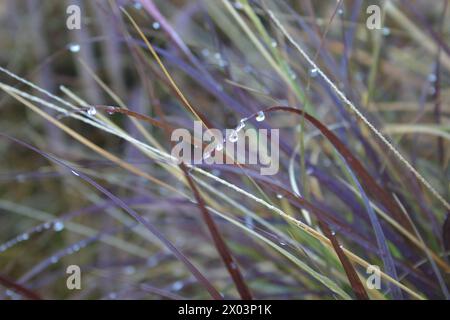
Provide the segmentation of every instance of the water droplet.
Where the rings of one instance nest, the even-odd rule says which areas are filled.
[[[222,59],[221,58],[221,54],[218,52],[217,51],[214,55],[214,58],[218,60]]]
[[[289,76],[290,74],[291,79],[295,80],[297,77],[296,73],[292,70],[290,68],[289,72]]]
[[[75,53],[80,51],[81,47],[79,44],[75,43],[71,43],[70,45],[69,43],[69,51]]]
[[[436,74],[432,73],[430,74],[429,74],[427,78],[429,82],[434,82],[438,79],[437,78]]]
[[[72,170],[71,169],[71,173],[75,175],[75,176],[79,176],[79,175],[76,171]]]
[[[241,119],[238,125],[235,130],[237,132],[241,131],[245,126],[245,123],[246,119]]]
[[[111,115],[115,113],[115,107],[108,107],[107,106],[106,111],[109,115]]]
[[[283,195],[279,194],[278,194],[275,196],[279,199],[282,199],[283,197]]]
[[[382,30],[382,34],[385,36],[389,36],[391,32],[390,28],[386,27],[385,26]]]
[[[313,68],[309,70],[309,73],[310,77],[314,77],[313,78],[317,76],[318,74],[318,70],[317,68]]]
[[[286,243],[285,242],[281,242],[280,240],[279,244],[282,246],[286,246]]]
[[[92,106],[87,110],[87,112],[90,116],[94,116],[97,112],[96,108]]]
[[[58,257],[57,256],[52,256],[54,257],[51,257],[50,261],[53,265],[54,264],[58,262]]]
[[[238,269],[237,268],[237,266],[235,262],[234,261],[230,263],[230,268],[234,270]]]
[[[262,111],[258,112],[258,113],[256,117],[256,121],[261,122],[265,120],[265,115],[263,111]]]
[[[243,8],[242,2],[241,4],[239,1],[235,1],[233,4],[234,8],[238,10],[244,9]]]
[[[139,1],[135,1],[133,4],[133,6],[136,10],[140,10],[142,9],[142,5]]]
[[[238,139],[238,132],[237,134],[236,130],[233,130],[230,135],[229,137],[229,141],[233,143],[237,141]]]
[[[338,15],[343,16],[344,14],[344,10],[341,8],[337,10]]]
[[[271,41],[271,46],[274,48],[278,47],[277,46],[277,42],[274,40]]]
[[[220,151],[224,150],[223,149],[223,144],[219,143],[218,143],[215,148],[215,150]]]
[[[116,299],[117,299],[117,294],[113,292],[111,292],[110,294],[109,292],[108,298],[113,300]]]
[[[331,233],[332,236],[335,236],[336,234],[335,230],[334,232],[333,230]]]
[[[339,245],[339,248],[343,249],[345,247],[343,245]]]
[[[131,266],[127,266],[124,271],[126,275],[127,274],[130,275],[135,273],[136,270],[135,267]]]
[[[53,230],[57,232],[62,231],[64,228],[64,223],[61,221],[56,221],[53,225]]]
[[[44,229],[50,229],[51,225],[51,223],[50,222],[46,222],[43,226]]]
[[[182,289],[184,285],[182,281],[176,281],[176,282],[172,284],[171,289],[174,291],[178,291]]]
[[[156,30],[160,29],[160,23],[156,21],[154,23],[153,21],[152,27],[155,31]]]
[[[202,49],[201,54],[205,57],[209,56],[210,53],[208,49],[207,48],[203,48],[205,49]]]
[[[220,59],[218,63],[219,65],[219,67],[223,68],[228,65],[226,61],[222,59]]]
[[[21,241],[25,241],[29,239],[29,234],[25,233],[21,236]]]

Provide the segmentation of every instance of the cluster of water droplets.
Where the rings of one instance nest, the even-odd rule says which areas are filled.
[[[214,150],[218,152],[222,151],[224,147],[223,144],[224,143],[217,143],[214,149]],[[212,152],[209,151],[205,151],[203,155],[203,159],[205,160],[211,157]]]
[[[212,62],[216,64],[221,68],[228,66],[228,62],[224,58],[220,52],[216,52],[211,55],[211,53],[209,49],[207,48],[203,48],[201,51],[201,55],[205,58],[207,58],[211,56]],[[222,89],[218,89],[221,91],[222,91]]]
[[[227,139],[229,142],[234,143],[238,141],[239,137],[239,132],[245,128],[246,122],[250,118],[244,118],[239,121],[239,122],[235,129],[231,130],[231,132],[228,136],[228,137],[224,139],[222,143],[217,143],[214,150],[219,152],[223,150],[225,144]],[[261,122],[265,120],[265,114],[263,111],[259,111],[256,116],[255,119],[257,122]],[[203,159],[207,159],[211,156],[211,152],[205,152],[203,156]],[[196,145],[193,147],[198,148]]]
[[[49,260],[51,264],[55,264],[59,262],[63,257],[78,252],[83,248],[87,246],[91,241],[94,241],[91,239],[84,239],[82,240],[77,242],[73,244],[65,249],[50,257]]]
[[[90,116],[95,116],[98,112],[97,108],[94,106],[89,106],[88,108],[84,109],[86,113]],[[105,110],[107,114],[111,115],[116,113],[118,108],[119,107],[111,106],[106,106]]]
[[[434,85],[437,80],[437,75],[434,73],[430,73],[427,78],[428,81],[430,85],[429,84],[428,93],[431,97],[432,96],[436,93],[436,89],[435,85]]]
[[[59,232],[63,230],[64,229],[64,225],[63,221],[59,220],[56,220],[51,222],[49,221],[34,227],[30,230],[15,237],[4,243],[0,245],[0,253],[1,253],[20,243],[30,239],[31,236],[35,234],[40,233],[46,230],[48,230],[52,228],[55,232]]]
[[[220,52],[216,52],[214,55],[215,60],[216,58],[217,63],[219,66],[219,67],[223,68],[227,66],[228,64],[228,62],[223,58],[221,53]]]
[[[332,230],[331,231],[331,235],[332,237],[336,237],[336,231]],[[341,245],[339,245],[339,248],[344,249],[344,247],[341,243]]]
[[[233,143],[237,142],[238,140],[238,135],[241,130],[245,127],[245,123],[246,119],[241,119],[239,122],[239,123],[236,128],[232,130],[228,138],[229,141]]]
[[[0,245],[0,253],[5,251],[21,242],[25,241],[29,239],[29,235],[28,233],[24,233]]]

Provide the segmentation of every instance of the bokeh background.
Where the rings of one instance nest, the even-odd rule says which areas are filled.
[[[449,232],[444,222],[449,212],[387,149],[310,66],[270,18],[267,10],[273,11],[292,37],[358,108],[385,135],[448,202],[449,184],[450,21],[446,1],[311,1],[218,1],[150,1],[0,0],[0,65],[80,108],[87,105],[110,105],[124,107],[178,127],[192,128],[193,114],[186,108],[123,9],[132,16],[191,105],[215,128],[234,128],[241,119],[275,104],[306,109],[338,137],[372,176],[369,182],[350,169],[325,137],[294,114],[280,112],[266,115],[264,123],[250,122],[250,126],[280,129],[280,172],[269,179],[257,176],[255,168],[244,169],[233,166],[201,166],[207,171],[260,198],[321,234],[325,222],[343,245],[367,263],[376,265],[411,291],[403,290],[383,277],[381,290],[366,290],[371,299],[443,298],[447,297]],[[7,299],[41,298],[54,299],[150,299],[211,298],[203,283],[158,238],[102,192],[61,165],[3,136],[0,145],[0,297]],[[126,203],[167,238],[225,299],[241,297],[211,238],[210,232],[182,172],[141,151],[138,145],[37,103],[33,103],[49,115],[130,166],[181,192],[177,193],[141,174],[136,174],[81,143],[1,89],[0,94],[0,131],[31,145],[85,174]],[[209,178],[192,173],[211,214],[253,297],[264,299],[340,299],[357,297],[347,271],[333,249],[264,205]],[[98,108],[96,117],[104,116],[130,136],[149,145],[170,152],[169,134],[160,128],[122,114],[110,115]],[[0,82],[65,108],[63,104],[1,72]],[[68,290],[66,268],[74,263],[82,269],[82,290]],[[370,31],[366,25],[368,5],[377,4],[382,11],[382,29]],[[78,5],[81,10],[81,30],[69,30],[66,25],[68,5]],[[287,196],[287,192],[305,199],[325,214],[321,218]],[[360,190],[375,182],[386,192],[382,197]],[[355,270],[365,284],[366,266],[352,260]],[[370,217],[371,211],[377,218],[387,250],[377,243],[381,236]],[[390,198],[403,214],[395,215],[381,198]],[[392,261],[395,272],[385,266]],[[89,117],[83,110],[75,115]],[[270,181],[280,187],[267,186]]]

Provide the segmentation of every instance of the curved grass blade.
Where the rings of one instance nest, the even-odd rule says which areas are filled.
[[[335,251],[338,256],[341,263],[344,269],[348,279],[356,296],[360,300],[368,300],[369,298],[361,281],[357,274],[357,273],[353,265],[347,256],[344,252],[335,235],[333,235],[327,223],[319,222],[319,224],[324,232],[325,236],[330,240]]]
[[[411,230],[409,223],[405,218],[401,210],[398,205],[389,193],[386,192],[372,177],[360,162],[347,148],[334,133],[329,130],[318,120],[302,110],[290,107],[282,106],[273,106],[264,110],[265,113],[277,111],[281,111],[293,113],[303,117],[319,130],[344,158],[347,163],[363,182],[367,193],[369,193],[381,202],[397,221],[401,222]]]
[[[193,180],[190,176],[186,166],[182,163],[180,166],[184,173],[189,185],[193,192],[195,198],[212,237],[215,245],[227,269],[231,276],[242,299],[248,300],[252,300],[252,295],[248,287],[245,282],[240,270],[223,238],[220,233],[217,226],[208,211],[205,203]]]

